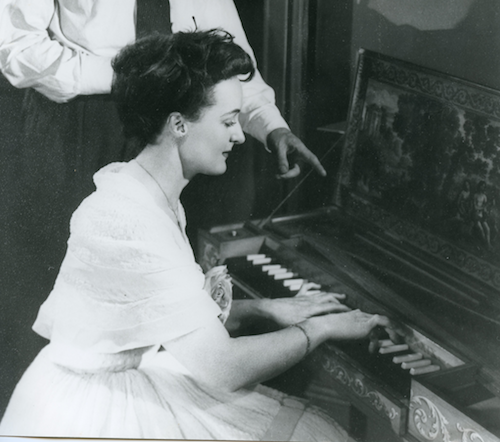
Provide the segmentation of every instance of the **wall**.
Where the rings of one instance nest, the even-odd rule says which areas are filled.
[[[335,122],[345,120],[349,100],[351,23],[352,19],[352,0],[265,0],[264,48],[261,69],[265,79],[275,89],[278,106],[289,123],[292,130],[320,158],[328,173],[328,178],[323,178],[313,172],[280,210],[279,215],[301,212],[330,204],[334,186],[333,181],[339,161],[339,151],[328,152],[333,142],[332,135],[327,136],[317,128]],[[282,182],[281,199],[288,195],[310,170],[309,165],[303,165],[303,172],[299,178]],[[272,204],[256,205],[261,215],[267,216],[280,200]],[[266,189],[275,189],[275,178],[266,183]]]
[[[323,126],[331,123],[345,120],[350,94],[349,74],[350,64],[350,46],[352,31],[353,0],[318,0],[313,2],[312,15],[310,19],[311,33],[311,65],[309,71],[310,107],[309,128],[316,130],[318,126]]]
[[[350,94],[350,46],[352,31],[353,0],[318,0],[310,2],[310,13],[309,24],[310,28],[309,59],[306,88],[308,99],[308,104],[304,115],[306,131],[305,140],[307,144],[321,160],[328,174],[324,179],[313,172],[304,183],[300,204],[302,210],[312,210],[318,207],[331,205],[341,150],[341,142],[337,143],[335,148],[331,148],[338,140],[338,135],[317,130],[321,127],[346,120]]]
[[[452,29],[421,31],[409,25],[395,25],[373,10],[368,7],[368,0],[357,0],[354,4],[352,42],[351,46],[353,57],[359,48],[369,49],[424,66],[500,90],[500,5],[498,0],[476,0],[472,5],[467,16]],[[440,3],[452,3],[447,0]]]

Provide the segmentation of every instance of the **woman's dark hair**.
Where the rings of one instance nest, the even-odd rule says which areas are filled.
[[[239,46],[233,42],[233,37],[225,31],[214,29],[209,31],[181,32],[169,35],[152,35],[138,40],[120,51],[113,61],[114,77],[112,87],[112,92],[124,130],[125,137],[136,144],[137,150],[132,154],[138,154],[148,143],[153,143],[161,132],[168,117],[172,112],[178,112],[191,121],[197,121],[203,109],[213,104],[213,89],[218,82],[237,76],[246,76],[244,81],[248,81],[253,77],[255,70],[251,57]]]

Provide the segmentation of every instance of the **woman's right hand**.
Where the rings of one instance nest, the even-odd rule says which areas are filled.
[[[387,332],[392,340],[398,341],[398,334],[396,325],[387,317],[382,315],[365,313],[360,310],[353,310],[348,312],[331,314],[315,318],[318,322],[321,321],[325,340],[329,339],[338,340],[350,340],[366,338],[375,327],[383,327]]]

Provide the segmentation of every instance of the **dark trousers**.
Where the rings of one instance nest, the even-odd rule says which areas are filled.
[[[118,118],[113,104],[107,96],[82,97],[65,104],[54,103],[32,90],[20,91],[3,83],[0,98],[0,150],[1,154],[0,227],[0,340],[0,417],[3,412],[11,392],[22,373],[45,342],[33,332],[31,328],[39,308],[50,292],[65,252],[71,214],[80,203],[93,189],[92,174],[102,166],[112,161],[122,160],[125,156],[124,143]]]
[[[45,264],[57,268],[63,256],[69,231],[69,221],[72,213],[84,198],[94,190],[92,175],[101,167],[110,162],[123,160],[125,155],[122,131],[114,104],[108,95],[79,97],[68,103],[61,104],[52,102],[34,91],[28,89],[23,104],[23,135],[21,147],[22,151],[20,177],[17,190],[19,200],[18,211],[15,215],[19,225],[20,240],[28,253],[35,253],[38,260],[43,256]]]

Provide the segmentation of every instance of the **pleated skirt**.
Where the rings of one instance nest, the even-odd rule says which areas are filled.
[[[62,437],[156,439],[253,440],[260,440],[267,435],[283,405],[288,402],[300,401],[275,390],[260,385],[252,389],[243,389],[233,393],[215,391],[200,386],[178,368],[174,367],[165,352],[160,352],[157,361],[131,368],[125,364],[83,371],[68,368],[54,362],[48,347],[43,349],[25,373],[14,392],[0,426],[0,436]],[[282,434],[290,434],[289,440],[304,441],[345,441],[349,438],[341,427],[317,408],[306,406],[299,420]]]

